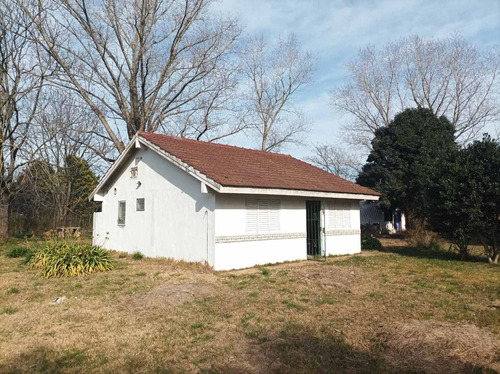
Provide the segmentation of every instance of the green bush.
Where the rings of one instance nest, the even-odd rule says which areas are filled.
[[[141,252],[135,252],[134,254],[133,252],[132,258],[135,260],[141,260],[145,257],[144,256]]]
[[[383,248],[382,244],[381,243],[377,238],[371,236],[367,236],[362,238],[361,248],[365,250],[382,250]]]
[[[19,239],[31,238],[33,237],[33,233],[29,231],[21,231],[23,232],[18,232],[12,235],[12,237]]]
[[[440,239],[437,233],[428,230],[426,224],[421,221],[415,221],[413,225],[414,227],[407,232],[408,234],[406,241],[409,246],[423,251],[437,251],[442,250],[442,247]],[[461,254],[464,258],[469,256],[468,251],[468,245],[462,248]]]
[[[78,276],[101,271],[107,271],[114,268],[113,262],[108,251],[97,246],[86,244],[55,243],[46,246],[34,254],[29,263],[31,267],[42,271],[42,275],[46,277],[57,277]]]
[[[32,253],[32,251],[30,248],[22,247],[13,247],[9,249],[8,249],[5,255],[7,256],[5,257],[14,258],[25,257]]]

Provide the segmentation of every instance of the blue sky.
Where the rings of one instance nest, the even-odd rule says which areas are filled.
[[[303,138],[305,145],[299,146],[289,146],[281,151],[299,157],[308,156],[311,143],[327,141],[334,144],[341,142],[341,126],[347,119],[336,112],[329,104],[329,93],[336,87],[345,83],[347,78],[346,64],[356,57],[358,50],[370,44],[380,47],[389,42],[403,37],[417,34],[426,38],[446,38],[457,32],[480,49],[489,49],[500,44],[500,0],[354,0],[350,1],[306,0],[221,0],[214,5],[217,11],[238,16],[245,27],[245,32],[249,35],[261,35],[272,41],[280,35],[295,33],[302,46],[313,54],[315,61],[314,83],[296,95],[295,103],[304,109],[305,113],[313,122],[312,130]],[[253,146],[241,137],[230,142],[245,146]]]

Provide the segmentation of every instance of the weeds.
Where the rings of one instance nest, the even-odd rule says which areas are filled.
[[[6,251],[5,256],[11,258],[16,258],[25,257],[32,254],[32,250],[30,248],[22,247],[13,247]]]
[[[145,257],[144,256],[141,252],[136,252],[132,254],[132,258],[135,260],[141,260]]]
[[[7,294],[18,294],[20,292],[18,288],[12,286],[7,289]]]
[[[17,312],[18,310],[17,308],[11,307],[4,307],[4,308],[0,310],[0,315],[3,314],[11,315]]]

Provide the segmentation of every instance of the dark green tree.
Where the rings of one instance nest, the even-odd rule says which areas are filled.
[[[500,143],[485,135],[482,141],[476,141],[458,152],[455,162],[448,168],[444,169],[439,181],[431,189],[428,197],[427,214],[431,228],[447,239],[453,242],[464,258],[468,257],[468,246],[474,239],[483,245],[488,261],[492,263],[498,263],[500,255]]]
[[[394,120],[386,127],[378,129],[372,142],[372,150],[369,155],[367,161],[357,179],[357,183],[375,189],[383,194],[379,205],[384,208],[400,208],[406,213],[410,226],[414,218],[424,218],[425,202],[430,187],[435,183],[442,168],[447,166],[453,159],[457,148],[454,138],[454,127],[444,116],[438,117],[429,110],[424,108],[408,109],[395,116]]]

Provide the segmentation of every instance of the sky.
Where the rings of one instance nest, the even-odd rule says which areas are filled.
[[[356,58],[358,51],[370,44],[381,48],[387,43],[404,37],[417,34],[425,38],[446,38],[457,32],[480,49],[487,50],[500,43],[500,0],[320,0],[220,0],[214,4],[216,12],[238,16],[245,29],[245,33],[250,36],[262,36],[267,40],[276,40],[279,36],[294,33],[304,49],[309,50],[314,58],[314,66],[313,83],[298,93],[294,99],[296,105],[302,108],[312,123],[312,128],[303,138],[303,146],[290,145],[280,151],[301,158],[311,154],[310,148],[312,144],[323,142],[342,144],[341,132],[342,126],[348,119],[330,106],[330,91],[346,83],[348,78],[347,63]],[[242,146],[252,146],[247,138],[241,136],[230,141]]]

